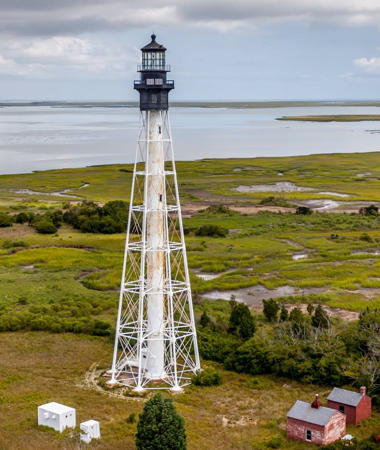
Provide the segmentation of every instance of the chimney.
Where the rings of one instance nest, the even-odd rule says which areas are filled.
[[[361,386],[360,389],[360,394],[363,396],[367,395],[366,394],[366,388],[365,386]]]
[[[311,403],[311,407],[317,409],[321,406],[321,403],[319,399],[319,395],[317,394],[315,394],[315,398],[313,402]]]

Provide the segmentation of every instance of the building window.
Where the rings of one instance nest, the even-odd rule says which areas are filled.
[[[146,84],[149,85],[154,85],[155,81],[154,79],[146,79]]]
[[[163,79],[159,78],[157,79],[155,79],[155,84],[158,85],[162,85],[163,83]]]
[[[339,406],[339,410],[341,413],[345,413],[345,407],[342,405]]]
[[[152,93],[151,99],[151,103],[157,103],[157,95],[153,94]]]
[[[307,441],[311,441],[312,439],[312,431],[310,430],[306,430],[306,439]]]

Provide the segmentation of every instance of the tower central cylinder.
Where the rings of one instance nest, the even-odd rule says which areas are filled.
[[[164,244],[165,240],[164,231],[164,214],[165,166],[164,150],[163,146],[161,113],[157,111],[146,111],[147,131],[146,194],[146,204],[147,208],[146,215],[146,274],[147,296],[147,331],[150,336],[148,343],[148,357],[146,370],[151,379],[161,379],[165,377],[164,370],[164,296],[165,270]]]

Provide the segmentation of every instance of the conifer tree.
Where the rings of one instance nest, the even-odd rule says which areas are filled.
[[[326,312],[322,307],[321,305],[318,305],[315,310],[315,312],[311,319],[313,327],[325,329],[329,328],[330,322],[330,320]]]
[[[178,414],[171,398],[164,398],[159,393],[145,403],[143,411],[139,416],[139,421],[137,426],[136,443],[137,450],[186,450],[186,435],[183,417]]]
[[[272,299],[266,299],[268,300],[263,300],[263,312],[266,318],[269,322],[273,322],[277,320],[277,315],[280,308],[279,305],[276,300]]]
[[[280,318],[279,318],[281,322],[285,322],[284,321],[288,320],[289,314],[287,308],[283,305],[282,305],[280,313]]]

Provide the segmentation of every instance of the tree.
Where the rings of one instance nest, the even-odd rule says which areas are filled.
[[[145,403],[143,411],[139,416],[139,421],[137,426],[136,443],[137,450],[186,450],[186,435],[183,417],[178,414],[173,404],[172,398],[164,398],[159,393]]]
[[[376,206],[372,204],[373,205],[368,205],[370,206],[360,208],[359,213],[360,214],[366,216],[377,216],[379,211],[379,208]]]
[[[313,326],[317,328],[325,329],[329,328],[330,322],[329,318],[326,312],[322,307],[321,305],[318,305],[315,310],[315,312],[311,319],[312,323]]]
[[[277,315],[280,308],[280,307],[276,300],[272,299],[268,299],[266,301],[264,298],[263,303],[263,312],[266,318],[269,322],[273,322],[277,320]]]
[[[28,222],[29,217],[27,216],[29,215],[24,212],[22,212],[16,215],[16,223],[20,224],[24,224],[24,223]]]
[[[236,303],[233,307],[231,311],[229,322],[229,331],[239,336],[243,339],[248,339],[253,336],[256,328],[252,315],[247,305],[240,303]]]
[[[283,305],[282,305],[280,313],[280,319],[279,317],[280,322],[284,322],[284,321],[288,320],[289,314],[287,308]]]
[[[200,319],[200,326],[205,327],[209,326],[211,322],[211,320],[206,311],[203,311],[203,312]]]

